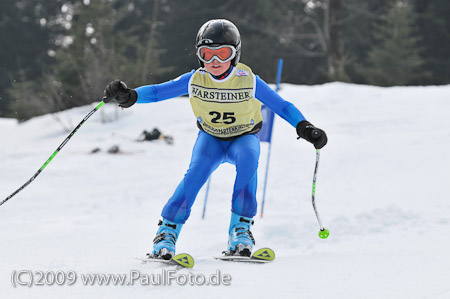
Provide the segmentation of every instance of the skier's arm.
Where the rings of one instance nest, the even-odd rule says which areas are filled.
[[[128,88],[124,82],[119,80],[114,80],[106,86],[104,93],[104,99],[105,103],[114,100],[123,108],[128,108],[137,103],[143,103],[156,102],[184,95],[188,94],[188,84],[191,77],[195,71],[193,71],[184,74],[173,80],[164,83],[152,85],[142,86],[135,89]]]
[[[308,122],[299,110],[291,103],[282,98],[266,84],[263,80],[256,76],[256,90],[255,94],[256,98],[269,107],[273,111],[288,122],[294,127],[295,127],[299,138],[303,138],[310,142],[318,149],[319,149],[325,146],[327,142],[327,138],[326,133],[322,130],[313,126],[310,122]],[[317,131],[321,132],[317,135],[312,133]]]
[[[285,100],[281,97],[265,82],[258,76],[256,76],[256,98],[270,108],[271,110],[284,119],[294,127],[296,127],[298,123],[306,119],[298,109],[291,103]]]
[[[138,96],[137,103],[145,103],[156,102],[188,94],[188,83],[190,79],[194,72],[194,70],[184,74],[173,80],[159,84],[149,85],[139,87],[135,89]]]

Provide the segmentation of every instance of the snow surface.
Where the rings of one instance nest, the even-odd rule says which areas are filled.
[[[211,259],[226,248],[231,198],[235,169],[231,164],[223,164],[212,176],[210,195],[205,220],[201,219],[205,190],[201,190],[188,221],[181,233],[177,246],[178,252],[188,252],[195,257],[195,269],[180,269],[177,274],[215,274],[217,270],[232,277],[231,286],[180,285],[86,286],[79,282],[71,286],[11,286],[11,273],[16,270],[47,271],[75,271],[79,274],[128,274],[132,269],[147,274],[160,274],[165,268],[159,264],[144,264],[140,261],[151,249],[161,209],[182,178],[188,166],[197,131],[193,114],[186,97],[153,104],[137,105],[122,112],[109,103],[91,117],[34,182],[0,208],[0,298],[343,298],[427,298],[450,299],[450,113],[450,86],[384,88],[338,83],[317,86],[299,86],[283,84],[279,94],[296,105],[311,122],[327,132],[330,142],[321,152],[316,195],[317,204],[323,223],[332,233],[326,241],[317,236],[319,227],[311,205],[311,192],[315,155],[314,147],[303,140],[296,140],[295,130],[278,116],[275,123],[264,219],[257,217],[253,230],[257,247],[269,246],[276,251],[276,261],[265,265],[228,263]],[[0,118],[0,200],[5,198],[29,179],[68,135],[52,116],[46,115],[21,123]],[[174,137],[175,143],[171,146],[162,141],[139,143],[131,141],[143,131],[158,127],[163,133]],[[95,104],[58,113],[59,118],[73,128],[93,108]],[[264,142],[260,160],[258,197],[261,201],[268,145]],[[124,154],[112,155],[105,151],[116,143]],[[89,154],[95,146],[103,149],[99,154]]]

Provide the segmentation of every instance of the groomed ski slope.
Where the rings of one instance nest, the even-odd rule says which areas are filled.
[[[157,264],[142,264],[140,260],[151,249],[161,209],[186,172],[197,133],[194,117],[186,97],[153,104],[140,104],[121,112],[109,104],[92,116],[34,182],[0,208],[0,298],[319,298],[450,299],[450,154],[450,86],[384,88],[338,83],[316,86],[299,86],[282,84],[281,95],[296,105],[311,122],[328,133],[329,143],[321,152],[316,194],[317,205],[324,224],[332,234],[324,241],[318,237],[318,225],[311,204],[311,192],[315,155],[313,146],[303,140],[297,140],[294,128],[278,117],[275,121],[269,179],[264,218],[257,217],[253,229],[257,248],[267,246],[276,250],[276,261],[271,264],[240,264],[217,261],[212,258],[226,248],[231,196],[235,173],[233,165],[223,164],[212,176],[210,195],[205,220],[201,219],[205,189],[200,191],[189,220],[183,228],[177,246],[178,252],[187,252],[196,258],[194,270],[181,269],[177,275],[202,274],[208,277],[218,271],[231,276],[230,286],[180,285],[173,281],[171,286],[143,285],[138,282],[131,286],[84,286],[79,277],[83,274],[128,274],[132,269],[144,274],[161,274],[165,268]],[[0,118],[0,199],[4,199],[30,178],[68,135],[50,114],[21,123]],[[11,272],[20,270],[76,272],[79,279],[72,286],[11,286]],[[143,131],[155,127],[175,138],[172,146],[161,141],[142,143],[130,141]],[[93,108],[94,104],[56,114],[71,129]],[[259,173],[259,203],[261,199],[268,144],[262,144]],[[106,149],[117,144],[124,153],[116,155],[107,154]],[[103,149],[99,154],[88,154],[95,147]],[[113,119],[117,113],[119,120],[102,123],[101,119]]]

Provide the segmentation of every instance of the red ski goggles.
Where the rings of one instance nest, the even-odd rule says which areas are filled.
[[[211,62],[215,59],[222,63],[227,62],[233,59],[236,55],[236,50],[233,46],[229,45],[223,45],[215,47],[208,46],[204,45],[205,46],[200,46],[197,51],[197,55],[200,60],[205,63],[209,63]]]

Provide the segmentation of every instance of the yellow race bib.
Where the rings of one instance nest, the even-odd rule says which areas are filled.
[[[209,134],[221,138],[229,138],[238,136],[249,133],[256,133],[261,127],[262,118],[261,111],[261,102],[255,99],[255,90],[256,78],[249,67],[239,62],[230,75],[226,78],[222,80],[215,79],[203,68],[199,68],[192,76],[189,83],[189,95],[192,108],[200,128]]]

